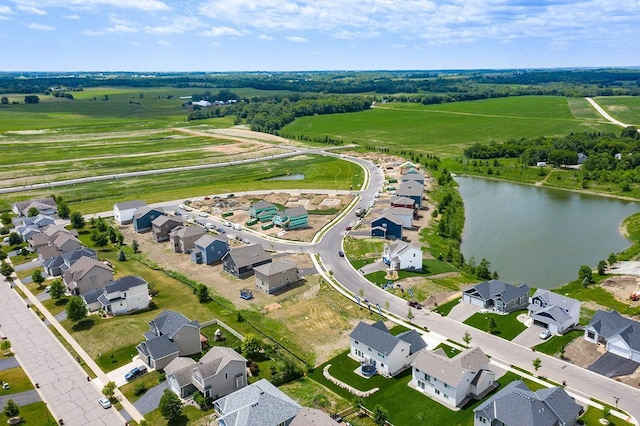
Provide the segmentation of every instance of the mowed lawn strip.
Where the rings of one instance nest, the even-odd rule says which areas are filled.
[[[4,389],[0,387],[0,396],[15,394],[34,389],[34,387],[22,368],[19,366],[13,368],[2,370],[0,372],[0,380],[9,384],[10,389]]]
[[[496,326],[494,334],[507,340],[511,340],[527,328],[524,324],[517,320],[517,316],[524,311],[515,311],[506,315],[502,315],[493,313],[476,313],[463,322],[468,325],[486,332],[490,332],[490,319],[493,318],[495,320]]]

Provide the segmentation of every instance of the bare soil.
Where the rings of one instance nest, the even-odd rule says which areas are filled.
[[[634,301],[630,300],[630,295],[638,289],[639,289],[640,279],[639,277],[631,276],[611,276],[600,283],[601,287],[608,292],[613,295],[616,299],[633,307],[640,307],[640,301]]]

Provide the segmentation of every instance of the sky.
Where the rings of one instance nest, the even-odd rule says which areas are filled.
[[[210,71],[413,70],[466,69],[516,69],[570,67],[613,67],[640,66],[640,0],[267,0],[0,0],[0,71]]]

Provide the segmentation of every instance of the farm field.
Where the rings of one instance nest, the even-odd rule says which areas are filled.
[[[622,96],[615,96],[611,97],[598,97],[593,99],[613,117],[627,124],[637,126],[635,127],[640,127],[640,97]]]
[[[432,105],[389,103],[385,104],[378,103],[372,110],[357,113],[301,117],[283,129],[284,133],[311,137],[328,135],[342,139],[346,143],[354,142],[365,145],[404,149],[447,156],[459,155],[464,147],[477,142],[485,143],[513,138],[558,135],[583,131],[619,131],[618,127],[608,124],[605,120],[586,109],[587,103],[584,99],[569,99],[562,97],[536,96],[526,96]]]

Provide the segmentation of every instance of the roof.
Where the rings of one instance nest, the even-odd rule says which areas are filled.
[[[582,407],[571,398],[562,387],[548,388],[533,392],[519,379],[510,383],[500,391],[475,409],[474,413],[476,417],[484,417],[491,423],[495,420],[509,425],[528,426],[554,426],[558,424],[564,424],[576,418]]]
[[[223,420],[225,425],[232,426],[251,426],[255,425],[268,426],[277,426],[294,418],[302,407],[292,399],[265,379],[262,379],[254,383],[215,401],[215,405],[221,413],[220,420]]]
[[[444,351],[420,351],[412,364],[413,367],[434,377],[452,386],[457,386],[464,377],[467,372],[477,372],[488,367],[489,359],[479,347],[463,350],[453,358],[448,358]]]
[[[640,323],[631,319],[624,317],[614,310],[609,312],[598,310],[594,315],[587,328],[592,328],[596,330],[598,334],[608,340],[611,337],[618,335],[627,343],[631,349],[640,350]]]
[[[397,257],[406,252],[411,250],[415,250],[421,252],[421,247],[416,245],[412,245],[403,241],[398,241],[388,245],[388,252],[390,257]]]
[[[395,197],[391,197],[390,201],[391,205],[395,204],[408,205],[414,205],[416,201],[411,198],[402,196],[393,196]]]
[[[534,320],[538,320],[546,323],[553,322],[559,326],[565,324],[571,318],[564,310],[554,304],[545,308],[536,311],[532,311],[531,316]]]
[[[62,254],[64,261],[70,265],[76,261],[80,258],[84,256],[84,257],[97,258],[97,253],[95,250],[84,247],[80,247],[73,250]]]
[[[408,343],[412,354],[427,346],[425,342],[415,330],[411,330],[394,337],[387,329],[382,321],[372,324],[368,324],[361,321],[350,334],[350,338],[362,343],[369,347],[374,349],[384,355],[389,355],[401,341]]]
[[[56,208],[57,205],[54,199],[50,197],[46,197],[48,198],[43,198],[35,199],[19,202],[14,203],[13,205],[19,212],[23,213],[31,207],[37,207],[38,204],[43,205],[50,207]]]
[[[239,267],[247,266],[262,262],[271,259],[271,255],[267,252],[266,252],[261,244],[255,244],[232,249],[228,252],[226,256],[230,256],[236,266]]]
[[[70,233],[71,232],[62,226],[53,224],[46,227],[45,227],[43,232],[47,235],[51,237],[55,235],[60,232]]]
[[[397,225],[402,225],[402,221],[396,216],[389,211],[390,209],[386,211],[382,213],[382,215],[372,220],[372,225],[376,222],[385,219]]]
[[[202,227],[198,226],[179,226],[175,228],[170,232],[170,236],[181,238],[186,238],[204,235],[206,232]]]
[[[179,387],[183,387],[188,385],[192,383],[192,370],[193,366],[196,362],[192,359],[188,357],[177,357],[168,364],[164,369],[164,370],[167,375],[173,375]]]
[[[160,336],[162,337],[157,337],[151,340],[144,341],[137,346],[138,350],[145,356],[149,356],[154,359],[160,359],[172,354],[179,353],[179,349],[176,343],[171,340],[166,336]]]
[[[68,241],[70,240],[82,245],[81,241],[72,235],[67,233],[59,233],[53,242],[54,245],[59,246],[63,245],[64,244]]]
[[[81,278],[93,268],[96,267],[106,270],[113,273],[113,270],[102,262],[87,256],[82,256],[67,270],[65,275],[68,274],[73,274],[73,279],[76,280]]]
[[[403,181],[412,180],[417,180],[424,179],[425,175],[425,173],[416,169],[410,169],[403,173],[402,175],[402,179]]]
[[[297,269],[297,265],[291,261],[285,260],[277,261],[258,266],[254,268],[255,272],[266,276],[270,276],[287,271],[293,269]]]
[[[538,299],[542,302],[543,306],[532,304],[529,305],[529,310],[534,311],[538,311],[550,306],[554,305],[568,312],[581,305],[581,302],[575,299],[556,293],[543,289],[537,289],[531,299]]]
[[[256,202],[251,205],[251,208],[255,210],[259,210],[272,208],[276,208],[277,207],[273,204],[262,200]]]
[[[139,219],[151,212],[154,211],[162,215],[164,215],[164,210],[147,206],[143,206],[145,207],[141,207],[134,212],[133,214],[133,218],[135,219]]]
[[[87,305],[90,304],[97,302],[99,297],[103,294],[103,289],[101,288],[99,289],[94,289],[84,293],[80,295],[84,300]]]
[[[302,407],[295,417],[289,425],[290,426],[331,426],[339,424],[327,414],[320,410],[306,407]]]
[[[48,244],[50,237],[50,236],[45,233],[39,233],[35,234],[29,238],[29,240],[33,246],[34,245]]]
[[[217,375],[222,370],[231,362],[238,361],[242,363],[243,369],[246,363],[248,361],[234,350],[226,347],[214,346],[196,363],[195,368],[199,371],[200,375],[203,379]]]
[[[408,181],[400,184],[396,192],[398,195],[410,197],[411,196],[422,196],[424,189],[424,185],[421,184],[415,181]]]
[[[219,235],[205,234],[195,241],[195,245],[204,248],[209,246],[217,241],[224,242],[222,243],[228,244],[228,238],[224,235]]]
[[[38,255],[44,260],[59,256],[63,254],[62,250],[59,247],[55,246],[42,246],[38,251]]]
[[[408,216],[413,217],[414,210],[410,208],[398,207],[392,207],[387,210],[388,211],[394,215],[404,215]]]
[[[283,211],[285,215],[290,218],[293,217],[309,215],[307,211],[304,207],[300,206],[295,206],[297,207],[287,208]]]
[[[139,200],[129,200],[131,201],[127,201],[116,203],[114,205],[114,210],[117,209],[121,211],[123,210],[127,210],[131,209],[144,207],[147,206],[147,203],[143,201]]]
[[[192,321],[182,314],[174,311],[166,310],[161,313],[153,320],[149,322],[150,327],[156,336],[165,335],[171,337],[184,325],[192,325],[200,328],[199,322],[195,320]]]
[[[178,217],[169,216],[163,215],[162,215],[151,221],[152,225],[160,226],[160,227],[166,223],[172,222],[178,224],[183,224],[183,219]]]
[[[529,288],[526,284],[522,284],[517,287],[499,280],[492,280],[488,281],[482,282],[462,292],[469,294],[476,293],[485,300],[496,299],[502,299],[505,303],[516,299],[526,292],[527,296],[529,292]]]
[[[119,292],[126,291],[134,287],[141,285],[148,285],[148,282],[142,278],[138,276],[126,276],[118,279],[118,280],[105,284],[104,290],[108,293]]]

